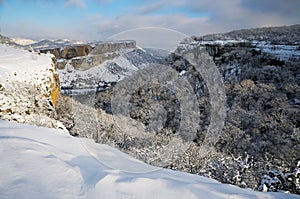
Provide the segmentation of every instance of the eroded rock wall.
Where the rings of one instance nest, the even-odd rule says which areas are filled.
[[[63,125],[50,117],[54,118],[56,102],[60,94],[60,84],[58,75],[56,69],[55,58],[51,55],[40,54],[26,51],[21,49],[17,49],[6,45],[0,45],[0,105],[0,119],[13,120],[18,122],[39,125],[57,128],[63,128]]]
[[[61,48],[39,49],[41,50],[38,50],[42,53],[50,53],[54,55],[56,59],[71,59],[75,57],[84,56],[88,55],[92,50],[92,46],[90,45],[75,45],[73,46],[68,46]]]
[[[121,55],[118,53],[123,50],[133,49],[136,48],[136,41],[126,40],[124,41],[118,41],[106,42],[94,44],[69,45],[64,47],[58,48],[54,48],[46,49],[48,48],[41,49],[37,49],[42,53],[49,53],[54,55],[57,60],[57,65],[58,69],[64,69],[68,62],[72,66],[77,70],[87,70],[95,66],[99,65],[108,60],[111,60]]]

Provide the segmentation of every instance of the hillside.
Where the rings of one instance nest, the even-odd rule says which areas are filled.
[[[241,41],[239,40],[258,41],[267,41],[273,44],[287,44],[285,45],[292,44],[299,45],[300,43],[300,38],[299,34],[300,30],[300,26],[299,24],[297,25],[288,26],[276,27],[270,27],[260,28],[246,29],[230,31],[231,32],[220,34],[211,34],[203,36],[197,37],[196,36],[196,40],[206,41],[225,40],[236,40]]]
[[[0,120],[0,156],[1,160],[6,160],[0,162],[1,172],[0,194],[2,199],[15,198],[28,198],[32,199],[43,198],[55,198],[59,199],[72,198],[103,198],[112,199],[134,197],[149,199],[156,198],[172,199],[177,198],[201,199],[208,198],[220,199],[231,198],[249,198],[296,199],[300,196],[290,194],[280,193],[261,193],[239,188],[231,185],[222,184],[214,180],[199,176],[154,167],[141,162],[121,152],[106,145],[95,144],[92,140],[86,139],[75,138],[61,131],[57,130],[8,122]]]
[[[98,133],[89,136],[76,126],[82,121],[87,121],[87,116],[77,118],[64,114],[71,109],[64,105],[58,108],[72,135],[93,137],[97,142],[110,144],[137,158],[153,165],[208,176],[225,183],[230,183],[262,191],[265,185],[269,191],[278,191],[282,190],[299,193],[299,125],[299,102],[300,74],[299,69],[300,53],[297,45],[283,39],[280,44],[274,44],[271,40],[282,32],[288,32],[299,26],[269,29],[272,30],[264,40],[256,41],[259,36],[263,36],[265,29],[249,29],[249,36],[235,31],[234,35],[240,35],[244,37],[221,37],[206,41],[202,39],[193,37],[181,43],[175,53],[169,55],[163,62],[150,62],[147,67],[140,68],[136,72],[117,81],[104,91],[92,93],[88,95],[72,97],[97,109],[102,109],[113,116],[120,114],[141,123],[145,126],[145,131],[140,129],[140,134],[132,133],[130,126],[122,121],[103,129],[108,133]],[[212,113],[219,112],[215,103],[220,99],[224,102],[224,124],[222,128],[222,118],[213,124],[219,128],[215,131],[213,147],[210,154],[204,158],[200,155],[211,123]],[[211,86],[219,84],[225,92],[226,98],[215,95],[213,100]],[[184,57],[187,52],[199,57],[192,62]],[[215,65],[215,76],[210,76],[204,72]],[[130,62],[124,62],[118,66],[124,68],[128,67]],[[195,63],[200,63],[202,73],[196,69]],[[293,38],[297,35],[292,31],[287,37]],[[101,76],[101,72],[97,76]]]

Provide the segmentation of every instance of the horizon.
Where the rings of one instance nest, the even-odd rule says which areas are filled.
[[[170,0],[156,1],[145,0],[141,1],[135,0],[130,1],[126,0],[67,0],[63,1],[57,0],[31,0],[27,1],[23,0],[0,0],[0,34],[12,38],[20,38],[29,39],[37,41],[44,39],[62,39],[92,41],[102,41],[106,40],[114,35],[131,30],[149,27],[173,30],[187,36],[198,36],[215,33],[223,33],[235,30],[253,28],[284,26],[294,25],[299,24],[300,14],[300,1],[294,0],[289,0],[282,2],[279,0],[274,0],[271,5],[268,0],[232,0],[225,2],[212,2],[208,0],[203,0],[196,2],[189,0],[172,1]]]

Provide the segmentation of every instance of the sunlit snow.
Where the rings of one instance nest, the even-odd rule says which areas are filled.
[[[232,185],[222,184],[214,180],[195,175],[154,167],[141,162],[121,152],[106,145],[95,144],[92,140],[72,137],[62,131],[40,127],[19,124],[0,120],[0,166],[1,170],[0,177],[0,198],[102,198],[116,199],[123,198],[145,198],[143,199],[161,198],[165,199],[184,198],[190,199],[197,198],[235,199],[252,198],[276,199],[287,198],[300,198],[300,196],[282,193],[267,193],[257,192],[247,189],[242,189]]]

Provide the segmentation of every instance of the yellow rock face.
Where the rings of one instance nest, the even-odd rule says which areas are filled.
[[[55,82],[51,84],[51,97],[52,103],[55,109],[57,101],[60,95],[60,85],[59,78],[58,74],[54,74],[53,76],[55,81],[53,81]]]
[[[56,102],[60,94],[60,84],[58,75],[56,69],[56,61],[53,55],[40,54],[10,47],[11,46],[0,45],[0,115],[11,115],[15,114],[19,115],[42,114],[40,113],[48,114],[52,114],[56,105]]]

